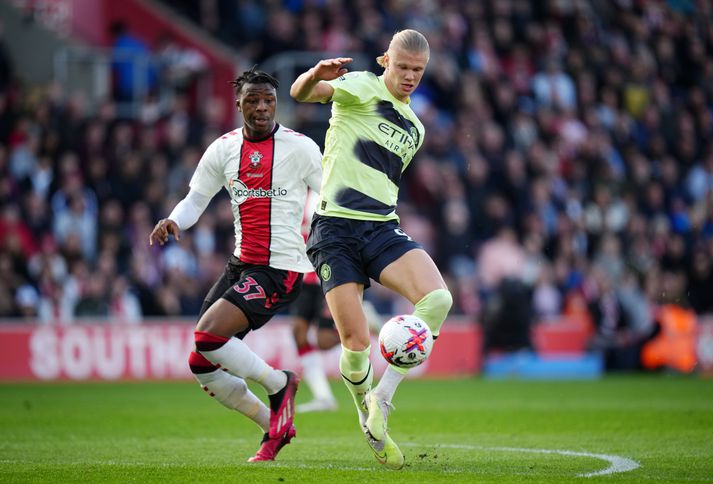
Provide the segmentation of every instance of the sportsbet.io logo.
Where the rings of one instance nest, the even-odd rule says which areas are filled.
[[[320,269],[320,278],[324,281],[329,281],[331,278],[332,274],[331,267],[327,264],[322,264],[321,268]]]
[[[286,189],[278,187],[278,188],[265,189],[261,188],[248,188],[240,179],[232,179],[229,183],[229,191],[231,199],[238,205],[243,203],[249,198],[278,198],[287,196],[288,191]]]

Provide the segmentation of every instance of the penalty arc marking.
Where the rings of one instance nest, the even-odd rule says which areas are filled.
[[[507,447],[493,447],[459,444],[435,444],[435,447],[470,450],[549,454],[600,459],[609,463],[607,468],[597,471],[578,474],[577,477],[592,477],[601,476],[632,471],[640,467],[640,464],[632,459],[614,455],[566,450]],[[90,459],[63,463],[70,465],[96,465],[130,467],[143,467],[147,466],[165,468],[182,468],[191,464],[185,463],[163,463],[132,461],[105,461],[101,462]],[[371,472],[375,469],[371,467],[346,466],[327,464],[288,463],[274,462],[269,465],[278,468],[325,469],[346,470]],[[0,464],[19,464],[27,462],[15,459],[0,459]],[[197,440],[202,442],[223,443],[224,439],[203,438]],[[248,439],[230,439],[230,445],[238,442],[243,444],[247,443]],[[402,446],[415,447],[424,447],[423,444],[411,443],[403,443]],[[253,468],[255,464],[242,463],[247,468]],[[303,439],[310,443],[312,439]],[[322,441],[314,439],[315,443]]]
[[[501,451],[506,452],[537,453],[542,454],[556,454],[566,456],[584,457],[600,459],[606,461],[610,464],[607,468],[594,472],[578,474],[577,477],[591,477],[600,476],[631,471],[640,467],[640,464],[632,459],[613,455],[565,450],[541,449],[506,447],[486,447],[457,444],[438,444],[439,447],[448,448]]]
[[[529,448],[484,446],[461,444],[433,444],[438,448],[449,448],[454,449],[486,451],[543,454],[553,454],[565,456],[590,458],[597,459],[607,462],[609,466],[603,469],[596,471],[577,474],[577,477],[589,478],[627,472],[632,471],[641,467],[640,463],[632,459],[615,455],[558,449],[547,449]],[[374,470],[370,468],[334,466],[330,465],[309,465],[303,463],[297,467],[304,468],[331,468],[343,470],[367,471]],[[418,447],[423,448],[425,445],[412,442],[406,442],[401,444],[402,447]],[[272,466],[289,468],[294,467],[293,463],[288,464],[276,463]]]

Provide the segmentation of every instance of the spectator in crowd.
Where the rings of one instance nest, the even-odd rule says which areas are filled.
[[[665,2],[538,2],[531,0],[388,2],[361,0],[357,2],[196,2],[184,0],[166,2],[236,49],[247,64],[284,51],[322,52],[325,48],[351,46],[371,59],[384,51],[394,31],[415,26],[429,38],[432,64],[411,101],[429,134],[402,181],[400,212],[406,231],[426,246],[457,297],[452,311],[476,318],[482,307],[478,253],[500,224],[510,225],[530,260],[540,260],[543,266],[534,288],[538,311],[550,315],[560,300],[564,312],[579,300],[600,261],[608,269],[614,289],[635,288],[651,306],[667,302],[690,306],[700,314],[712,311],[710,294],[713,260],[713,186],[711,182],[713,143],[713,10],[708,2]],[[92,111],[57,85],[22,87],[8,58],[0,59],[0,215],[10,206],[29,230],[31,242],[17,245],[15,236],[0,241],[0,316],[19,316],[17,292],[26,283],[38,290],[38,314],[48,322],[72,321],[85,267],[95,270],[99,255],[119,237],[119,261],[108,286],[124,276],[144,315],[189,315],[195,308],[194,296],[206,292],[214,275],[209,246],[217,255],[228,250],[233,229],[230,207],[218,202],[207,209],[212,243],[196,230],[187,249],[205,272],[191,278],[164,259],[150,256],[143,245],[154,217],[181,198],[187,168],[224,127],[215,127],[210,100],[196,107],[182,94],[156,115],[119,121],[113,99],[102,101]],[[100,228],[86,248],[74,231],[55,239],[53,230],[61,213],[69,214],[71,194],[81,194],[89,217],[98,226],[104,205],[121,205],[119,221],[108,238]],[[298,111],[296,128],[319,134],[327,128],[317,105]],[[373,292],[371,296],[381,312],[395,312],[401,303],[387,293]],[[55,261],[28,271],[27,246]],[[45,254],[44,239],[50,236],[56,248]],[[346,12],[336,19],[334,4]],[[126,191],[116,180],[129,182]]]
[[[156,88],[158,82],[156,68],[153,61],[149,47],[140,39],[132,34],[126,22],[122,20],[118,20],[111,25],[110,30],[112,41],[112,55],[113,94],[115,100],[122,102],[137,100],[144,100],[145,96]]]
[[[193,48],[183,47],[167,33],[160,36],[155,47],[155,55],[162,79],[167,80],[178,90],[183,92],[191,90],[195,87],[195,83],[206,71],[208,67],[206,58],[197,50]]]
[[[532,89],[534,93],[535,100],[541,107],[565,111],[573,109],[576,105],[576,99],[577,95],[574,82],[568,74],[562,71],[562,68],[558,60],[553,58],[547,58],[544,63],[544,69],[533,76],[532,83]]]
[[[585,293],[590,305],[590,311],[596,330],[595,337],[589,342],[590,349],[601,351],[604,357],[604,363],[606,371],[623,370],[635,370],[640,368],[640,355],[642,345],[651,332],[653,323],[646,304],[637,289],[631,287],[627,284],[617,287],[609,271],[605,268],[596,265],[592,268],[591,277],[587,282]]]
[[[531,298],[531,289],[525,280],[527,254],[518,241],[515,233],[509,226],[502,226],[497,231],[495,236],[482,245],[478,258],[478,266],[484,303],[481,319],[484,327],[484,347],[486,351],[513,351],[530,348],[529,332],[532,319]]]

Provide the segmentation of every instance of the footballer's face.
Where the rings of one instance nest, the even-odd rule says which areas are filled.
[[[384,77],[386,85],[392,95],[402,102],[406,102],[408,98],[415,90],[419,84],[425,71],[429,58],[427,52],[414,52],[395,47],[392,47],[385,55],[384,60],[386,65],[384,73]]]
[[[267,83],[243,84],[237,103],[237,108],[242,114],[244,121],[244,125],[245,135],[250,138],[260,138],[269,134],[273,129],[275,125],[274,119],[276,110],[277,99],[275,87]]]

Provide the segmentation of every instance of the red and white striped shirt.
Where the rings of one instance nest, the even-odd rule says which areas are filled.
[[[190,182],[190,187],[203,195],[213,197],[223,186],[230,195],[235,224],[236,245],[234,255],[244,262],[269,266],[277,269],[308,273],[313,269],[305,254],[305,243],[300,229],[308,187],[318,192],[322,174],[320,149],[312,139],[277,124],[274,131],[264,139],[247,139],[240,128],[229,132],[214,141],[204,153]]]

